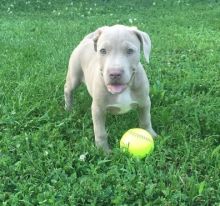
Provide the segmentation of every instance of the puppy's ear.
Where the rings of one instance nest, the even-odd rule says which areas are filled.
[[[146,58],[147,63],[149,63],[149,59],[151,50],[151,42],[150,38],[148,34],[139,30],[135,27],[131,27],[132,31],[136,34],[141,43],[141,48],[143,49],[145,60]]]
[[[95,31],[93,35],[94,49],[97,53],[97,43],[100,36],[105,29],[109,27],[108,26],[104,26],[100,28]]]

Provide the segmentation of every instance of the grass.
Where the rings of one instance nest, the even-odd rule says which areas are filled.
[[[196,1],[189,0],[177,1],[113,1],[61,1],[25,0],[12,1],[2,0],[0,6],[0,194],[0,205],[28,205],[146,205],[195,205],[220,206],[220,94],[220,26],[220,4],[218,0]],[[72,50],[86,34],[103,25],[111,25],[117,23],[137,26],[151,36],[153,47],[150,64],[145,66],[151,83],[152,119],[154,128],[161,135],[155,142],[155,149],[151,156],[143,160],[138,160],[121,153],[118,147],[121,135],[128,129],[137,126],[137,115],[135,111],[119,116],[109,116],[107,125],[111,147],[115,148],[110,156],[106,156],[95,148],[90,107],[91,101],[85,88],[81,87],[77,92],[73,111],[69,113],[64,112],[63,88],[69,56]],[[80,159],[80,155],[85,155],[84,161]]]

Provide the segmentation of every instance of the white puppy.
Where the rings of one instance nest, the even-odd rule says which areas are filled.
[[[151,42],[148,35],[134,27],[129,27],[121,25],[115,25],[109,27],[105,26],[86,36],[74,50],[69,61],[69,66],[64,89],[65,97],[65,106],[66,110],[70,110],[72,103],[72,92],[82,81],[86,84],[88,91],[92,98],[92,114],[96,145],[105,151],[109,151],[109,148],[105,126],[106,117],[106,113],[109,112],[116,114],[124,113],[133,108],[138,108],[139,113],[140,127],[149,131],[151,135],[156,136],[151,124],[150,108],[151,104],[149,96],[149,84],[147,76],[141,63],[140,62],[140,53],[142,49],[147,62],[149,62],[149,58],[151,47]]]

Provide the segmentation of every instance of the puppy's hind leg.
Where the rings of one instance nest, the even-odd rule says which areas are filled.
[[[71,111],[70,110],[72,106],[73,98],[73,90],[77,88],[80,84],[82,80],[83,76],[83,73],[80,64],[79,58],[77,54],[78,53],[74,51],[71,56],[69,62],[68,70],[66,78],[66,82],[64,86],[65,107],[66,112],[67,111]]]

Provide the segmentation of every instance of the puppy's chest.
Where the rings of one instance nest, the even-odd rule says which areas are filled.
[[[116,95],[111,97],[108,105],[107,106],[107,111],[114,114],[122,114],[128,112],[128,111],[137,107],[138,103],[135,99],[136,98],[132,97],[130,90],[125,90],[123,93],[119,94]]]

